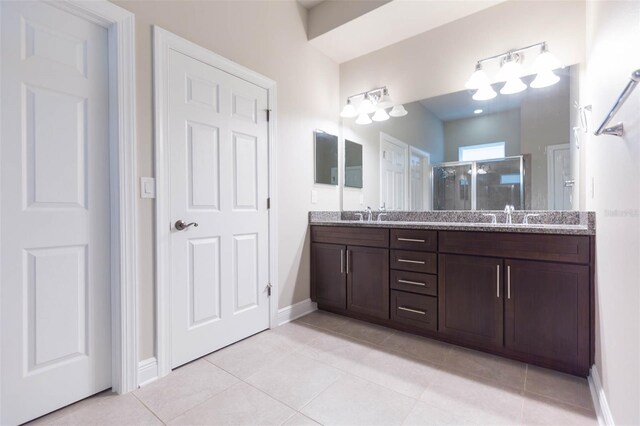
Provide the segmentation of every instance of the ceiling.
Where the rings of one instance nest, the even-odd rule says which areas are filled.
[[[342,63],[377,50],[470,15],[493,6],[506,0],[461,0],[457,1],[443,0],[393,0],[344,23],[314,38],[310,39],[310,43],[337,62]],[[314,0],[297,0],[303,4],[321,3]],[[328,19],[322,16],[313,16],[309,19]]]

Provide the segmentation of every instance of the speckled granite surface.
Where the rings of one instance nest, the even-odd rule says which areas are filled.
[[[513,225],[505,225],[506,215],[501,211],[463,211],[389,212],[383,217],[381,222],[376,221],[380,212],[373,212],[373,222],[360,222],[356,211],[310,211],[309,216],[310,225],[329,226],[341,225],[346,226],[443,230],[485,231],[498,232],[535,233],[567,235],[595,235],[595,212],[561,211],[516,211],[512,216]],[[528,225],[521,224],[526,214],[536,214],[540,216],[530,217]],[[491,224],[492,218],[486,214],[495,214],[498,224]]]

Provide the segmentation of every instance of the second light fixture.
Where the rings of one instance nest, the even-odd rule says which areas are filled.
[[[402,117],[408,114],[403,105],[394,105],[389,95],[387,87],[384,86],[365,92],[349,96],[345,105],[340,115],[344,118],[352,118],[357,117],[355,123],[360,125],[371,124],[373,121],[378,122],[385,121],[392,117]],[[362,97],[362,99],[356,108],[353,102]],[[387,113],[388,107],[392,109]]]

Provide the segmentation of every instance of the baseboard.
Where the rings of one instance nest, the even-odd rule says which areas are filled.
[[[152,357],[139,362],[138,367],[138,387],[142,387],[158,379],[158,370],[157,359],[154,357]]]
[[[596,365],[594,365],[591,369],[588,379],[589,387],[598,419],[599,424],[602,426],[615,426],[613,419],[602,384]]]
[[[314,311],[317,310],[317,304],[309,299],[307,299],[302,301],[284,308],[280,309],[279,308],[277,320],[278,325],[282,325],[298,318]]]

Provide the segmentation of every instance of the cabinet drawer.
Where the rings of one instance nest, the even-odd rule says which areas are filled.
[[[390,244],[391,248],[408,250],[429,251],[437,251],[437,231],[402,229],[392,229],[390,236]]]
[[[437,331],[437,298],[430,296],[421,295],[393,290],[391,296],[391,319],[396,322],[413,326],[424,329]]]
[[[413,272],[391,270],[391,288],[393,289],[422,294],[436,296],[437,294],[437,275],[432,275]]]
[[[389,245],[389,229],[369,228],[346,227],[340,226],[311,226],[311,242],[326,243],[346,245],[361,246],[387,248]]]
[[[526,234],[444,231],[443,231],[439,237],[439,251],[446,253],[463,254],[502,257],[516,259],[524,259],[541,260],[588,264],[590,256],[589,236],[554,235]]]
[[[399,250],[391,250],[391,268],[393,269],[416,272],[427,273],[437,273],[437,255],[433,253]]]

